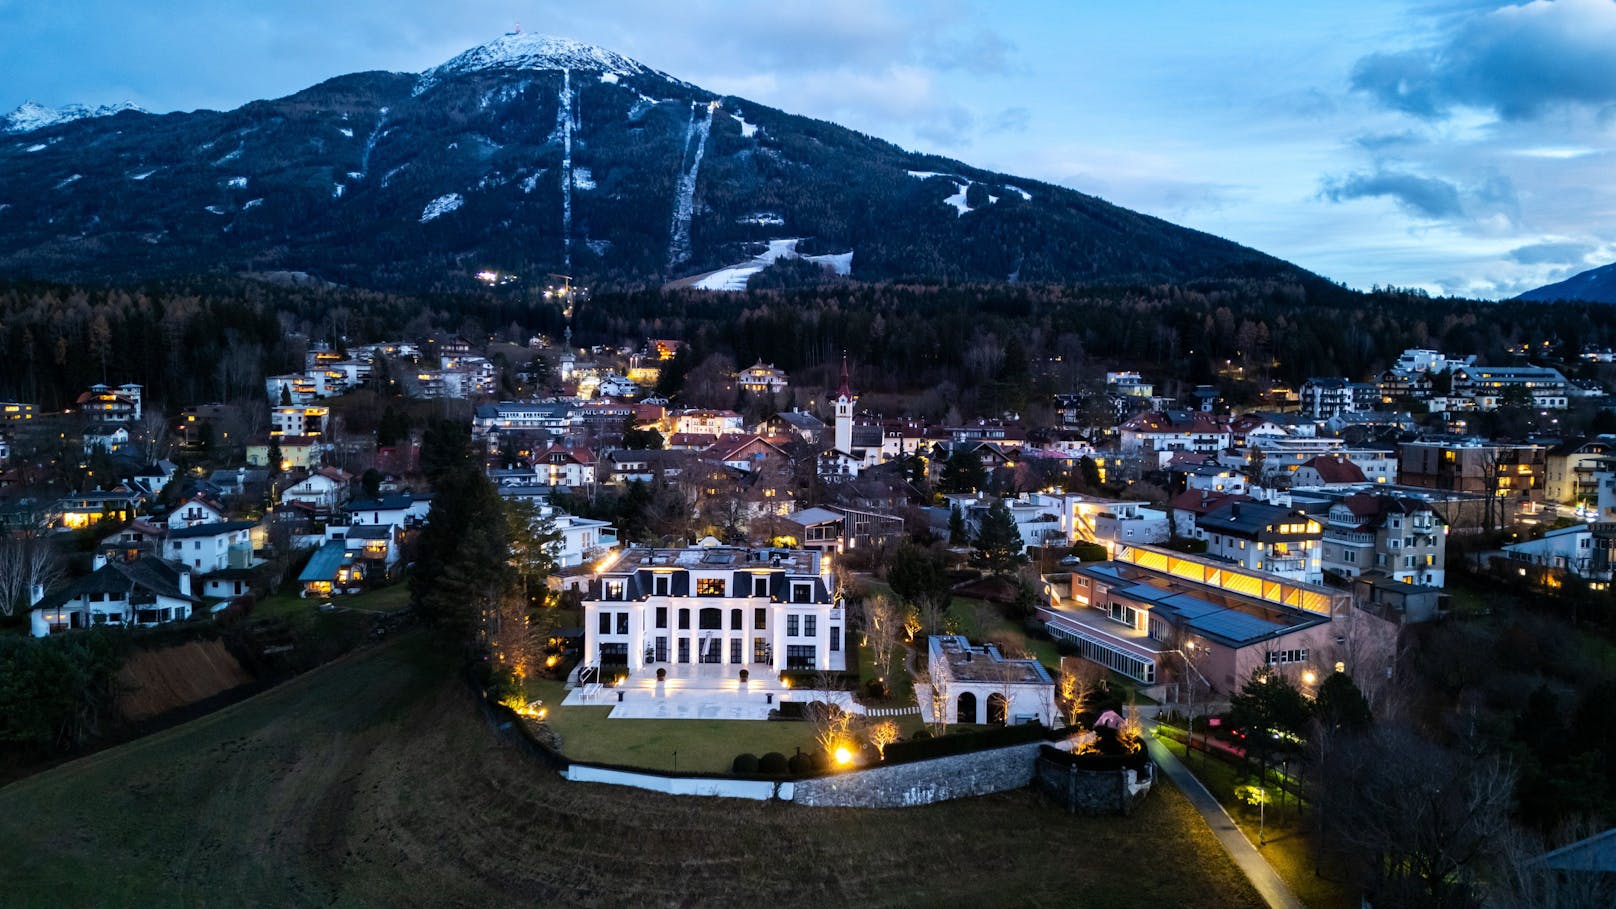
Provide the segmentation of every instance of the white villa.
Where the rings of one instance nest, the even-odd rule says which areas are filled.
[[[679,674],[701,664],[712,664],[732,676],[742,669],[764,676],[791,670],[845,670],[847,666],[847,624],[843,605],[835,595],[829,560],[814,552],[782,549],[754,549],[720,546],[710,539],[700,546],[684,548],[634,548],[623,551],[597,574],[584,601],[584,667],[625,667],[631,678],[664,666]]]

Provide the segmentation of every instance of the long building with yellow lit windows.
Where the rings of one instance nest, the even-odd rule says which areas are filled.
[[[810,551],[705,545],[685,548],[630,548],[599,569],[584,602],[584,667],[628,672],[631,677],[666,666],[671,673],[705,664],[730,676],[744,667],[752,673],[803,670],[844,671],[847,667],[847,623],[843,604],[836,596],[829,558]]]
[[[1045,577],[1047,600],[1037,611],[1052,637],[1075,645],[1082,657],[1147,685],[1186,680],[1192,673],[1220,695],[1237,691],[1255,668],[1268,667],[1302,678],[1320,678],[1352,658],[1342,642],[1351,637],[1360,656],[1371,649],[1362,643],[1367,634],[1350,626],[1363,622],[1369,637],[1382,637],[1394,628],[1355,608],[1349,592],[1304,583],[1207,557],[1188,555],[1149,546],[1118,544],[1111,560],[1084,564],[1070,573]]]

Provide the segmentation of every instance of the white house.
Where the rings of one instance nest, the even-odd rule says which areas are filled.
[[[559,568],[568,568],[584,564],[606,556],[618,543],[616,529],[606,522],[578,517],[554,511],[549,517],[560,537],[552,551]]]
[[[306,405],[277,406],[272,409],[271,418],[271,436],[314,437],[322,436],[329,420],[330,410],[328,406]]]
[[[225,522],[228,518],[222,509],[200,498],[193,498],[182,501],[167,518],[165,522],[171,531],[202,524],[216,524]]]
[[[412,522],[412,514],[425,515],[425,511],[416,512],[418,502],[429,502],[429,500],[418,500],[410,493],[373,498],[355,499],[342,506],[342,510],[351,524],[387,525],[397,527],[403,527]]]
[[[85,430],[82,439],[83,453],[88,456],[98,451],[110,454],[122,453],[130,444],[130,434],[124,426],[103,424]]]
[[[931,691],[917,692],[923,718],[935,722],[936,701],[941,701],[947,723],[980,724],[1014,724],[1038,722],[1051,727],[1057,723],[1054,682],[1046,669],[1035,659],[1006,659],[993,644],[972,646],[964,636],[934,635],[928,641],[929,673],[937,694],[935,700]]]
[[[97,555],[93,572],[36,601],[30,613],[30,628],[32,636],[41,637],[73,629],[104,626],[118,627],[147,626],[189,618],[199,599],[192,595],[190,571],[157,558],[145,557],[132,562],[108,561]]]
[[[1099,543],[1110,548],[1113,543],[1165,543],[1171,536],[1167,513],[1138,501],[1111,500],[1083,494],[1034,493],[1032,499],[1043,507],[1053,509],[1059,518],[1059,528],[1066,542],[1071,543],[1082,541]]]
[[[1503,550],[1509,561],[1527,565],[1561,570],[1586,579],[1609,582],[1613,577],[1612,567],[1615,562],[1611,538],[1595,533],[1591,525],[1579,524],[1548,532],[1540,539],[1504,545]]]
[[[327,467],[314,473],[282,492],[281,499],[283,503],[303,503],[322,513],[333,511],[348,500],[351,476],[340,469]]]
[[[196,524],[169,530],[162,544],[163,558],[186,566],[198,574],[205,574],[230,568],[248,568],[253,564],[252,530],[258,526],[256,521],[227,522]]]
[[[636,548],[622,551],[616,561],[599,571],[584,602],[584,666],[626,667],[631,676],[663,664],[726,664],[732,671],[845,670],[848,664],[846,613],[836,595],[828,558],[803,550],[737,548],[712,545],[675,549]]]
[[[1304,512],[1286,507],[1253,502],[1232,502],[1197,519],[1197,537],[1208,542],[1207,555],[1229,561],[1248,569],[1274,574],[1308,584],[1322,583],[1322,524]]]

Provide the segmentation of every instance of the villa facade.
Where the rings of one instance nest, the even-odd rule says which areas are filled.
[[[732,671],[845,670],[847,666],[847,624],[844,607],[835,594],[828,558],[804,550],[758,549],[706,545],[686,548],[628,549],[596,574],[584,603],[584,666],[626,667],[631,675],[663,665],[722,664]]]

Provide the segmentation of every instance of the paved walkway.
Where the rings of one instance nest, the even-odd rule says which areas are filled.
[[[1230,856],[1250,881],[1266,904],[1273,909],[1305,909],[1303,904],[1257,849],[1244,835],[1224,808],[1182,762],[1155,738],[1153,724],[1144,737],[1148,752],[1155,762],[1201,814]]]

